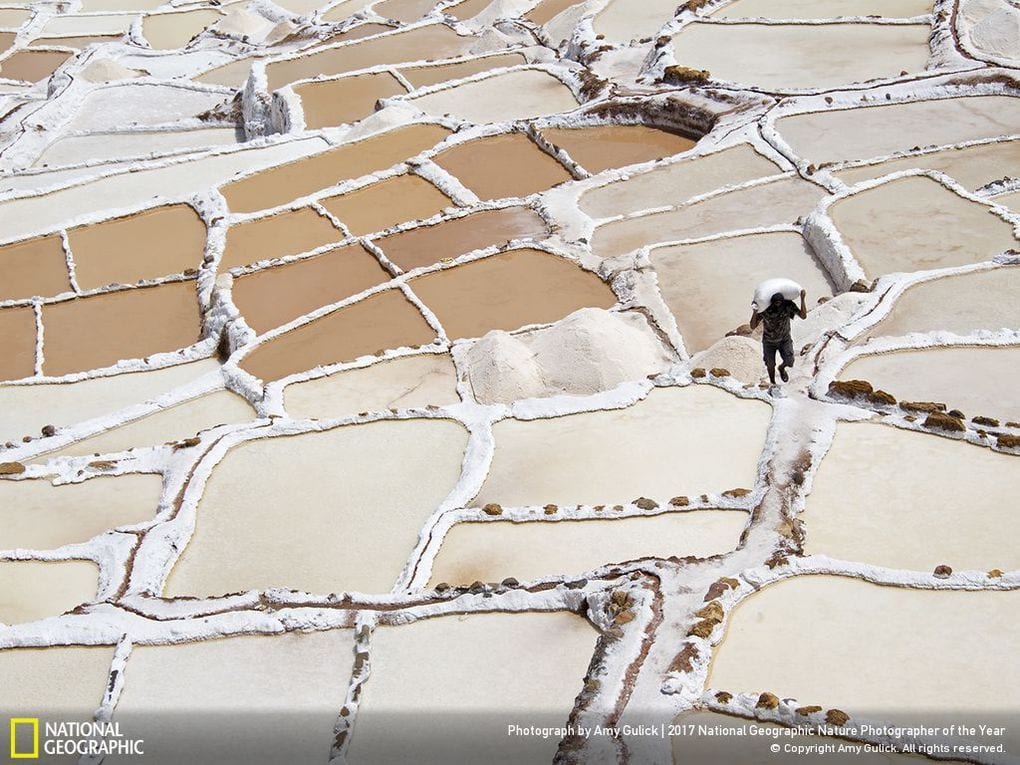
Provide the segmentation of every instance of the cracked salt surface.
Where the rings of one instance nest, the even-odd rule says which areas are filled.
[[[891,3],[589,0],[357,0],[163,4],[158,0],[86,0],[0,8],[0,557],[0,713],[119,721],[150,731],[146,758],[164,762],[552,761],[576,763],[755,762],[770,754],[744,737],[579,736],[575,728],[696,722],[822,733],[789,741],[941,745],[945,739],[826,729],[827,720],[983,723],[1018,719],[1015,503],[1020,417],[1012,384],[1020,329],[1016,297],[1020,29],[1015,8],[996,0]],[[808,319],[794,321],[795,366],[781,394],[763,390],[759,339],[743,328],[752,287],[764,276],[792,276],[808,288]],[[1017,761],[1017,731],[1008,731],[1003,750],[939,755],[989,765]],[[506,736],[507,723],[576,726],[547,736]],[[854,761],[898,762],[911,755],[889,751]],[[180,743],[195,714],[205,717],[198,735]]]

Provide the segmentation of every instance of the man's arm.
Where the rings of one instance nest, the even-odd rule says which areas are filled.
[[[761,320],[760,314],[754,309],[752,309],[752,315],[749,322],[749,325],[752,330],[757,327]]]
[[[807,310],[805,301],[806,297],[806,290],[802,289],[800,294],[801,302],[798,316],[799,315],[801,319],[806,319],[807,315]]]

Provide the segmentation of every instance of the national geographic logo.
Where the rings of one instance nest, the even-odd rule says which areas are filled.
[[[9,719],[10,731],[10,759],[15,760],[39,759],[41,754],[50,755],[104,756],[109,754],[128,755],[144,755],[144,739],[129,738],[121,731],[119,722],[45,722],[41,727],[39,718],[18,717]]]

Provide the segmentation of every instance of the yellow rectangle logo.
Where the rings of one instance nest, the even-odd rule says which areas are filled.
[[[39,759],[39,718],[10,718],[10,759]],[[28,725],[32,726],[32,733],[33,743],[31,752],[19,752],[16,738],[18,726],[26,726]]]

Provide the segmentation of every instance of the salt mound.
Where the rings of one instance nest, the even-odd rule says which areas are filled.
[[[113,60],[104,58],[94,60],[84,68],[82,75],[87,81],[95,83],[103,83],[122,79],[135,78],[150,74],[146,71],[128,68]]]
[[[695,355],[692,359],[692,367],[698,367],[708,370],[715,368],[722,368],[728,370],[732,377],[742,382],[751,384],[758,383],[765,370],[762,354],[761,342],[745,336],[731,336],[723,338],[707,349]]]
[[[520,335],[511,335],[503,331],[491,331],[475,343],[466,354],[467,373],[476,399],[483,404],[506,403],[525,398],[559,395],[587,395],[612,388],[626,380],[637,380],[662,371],[670,365],[671,359],[639,313],[613,313],[602,309],[584,308],[573,313],[551,327]]]

